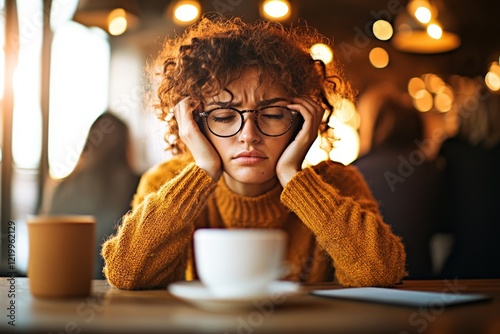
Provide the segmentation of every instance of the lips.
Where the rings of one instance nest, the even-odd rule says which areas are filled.
[[[235,159],[240,158],[252,157],[259,158],[267,158],[261,152],[253,150],[254,151],[245,151],[241,152],[235,156]]]
[[[237,154],[233,159],[239,162],[248,163],[256,163],[266,159],[268,158],[262,153],[258,151],[254,150],[251,151],[243,151]]]

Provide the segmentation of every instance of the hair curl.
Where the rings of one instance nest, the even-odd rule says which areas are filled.
[[[328,111],[320,128],[324,140],[322,145],[328,152],[333,146],[333,136],[327,124],[333,112],[335,104],[342,98],[351,98],[352,94],[346,81],[342,79],[338,68],[334,63],[326,64],[311,57],[309,49],[314,43],[323,43],[332,47],[331,41],[312,28],[305,26],[286,28],[278,23],[260,20],[253,23],[245,23],[240,18],[225,19],[217,15],[212,17],[205,16],[179,36],[166,40],[157,58],[155,67],[163,70],[158,74],[159,85],[157,90],[158,102],[156,106],[158,118],[167,122],[167,131],[165,137],[169,150],[174,154],[187,153],[187,149],[178,136],[178,126],[172,111],[175,105],[185,97],[190,97],[195,106],[208,97],[217,95],[244,70],[250,67],[257,68],[261,77],[265,75],[275,82],[279,82],[290,96],[310,96],[318,102]]]

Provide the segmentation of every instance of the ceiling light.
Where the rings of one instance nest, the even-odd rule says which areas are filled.
[[[77,8],[73,17],[73,20],[88,27],[98,27],[108,32],[113,35],[118,35],[124,32],[128,29],[132,29],[138,26],[139,20],[139,4],[134,0],[111,0],[107,1],[91,0],[80,0]]]
[[[449,52],[459,47],[461,43],[460,37],[448,29],[440,25],[437,19],[437,10],[427,1],[412,0],[408,5],[406,11],[401,11],[396,17],[394,21],[394,26],[395,32],[391,41],[394,47],[400,51],[413,53],[430,54]],[[415,16],[415,11],[419,12],[420,19],[423,19],[422,14],[427,11],[419,8],[425,8],[430,12],[431,16],[430,24],[424,24]],[[442,10],[441,16],[446,16]],[[444,21],[449,22],[453,20],[449,19]]]
[[[427,53],[427,54],[448,52],[454,50],[459,47],[461,43],[459,35],[444,29],[435,23],[429,25],[428,27],[424,25],[417,23],[408,16],[405,12],[401,12],[396,18],[395,23],[395,29],[396,31],[392,40],[392,45],[399,51],[415,53]]]
[[[174,20],[179,24],[188,24],[192,23],[200,17],[201,9],[200,4],[196,1],[180,1],[175,4],[173,11],[174,15]]]
[[[442,38],[443,34],[442,28],[437,24],[433,23],[433,24],[428,25],[426,30],[430,37],[431,37],[437,40],[441,38]]]
[[[128,22],[126,18],[126,11],[122,8],[117,8],[110,12],[108,16],[108,30],[110,34],[115,36],[123,34],[126,30],[128,25]]]
[[[285,0],[265,0],[261,7],[262,8],[261,13],[267,18],[271,20],[284,20],[289,18],[291,10],[290,3]]]
[[[424,24],[428,23],[432,19],[436,17],[438,13],[437,8],[427,0],[410,0],[407,5],[406,9],[408,14],[412,15],[414,17],[419,21]]]
[[[424,7],[420,7],[416,9],[415,13],[415,17],[421,22],[425,24],[426,23],[430,22],[430,21],[432,17],[431,12],[428,8]]]

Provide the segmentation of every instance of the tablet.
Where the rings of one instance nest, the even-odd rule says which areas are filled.
[[[478,302],[491,300],[490,296],[483,294],[440,292],[434,292],[412,291],[387,288],[363,287],[365,288],[352,288],[325,290],[314,290],[310,292],[313,295],[323,297],[343,299],[353,300],[369,302],[398,305],[413,307],[436,307],[456,305]]]

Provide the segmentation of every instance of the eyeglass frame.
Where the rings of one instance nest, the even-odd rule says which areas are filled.
[[[228,138],[234,136],[239,132],[240,132],[244,125],[244,118],[243,114],[250,112],[254,113],[258,116],[260,111],[270,108],[282,108],[288,110],[291,114],[292,118],[289,126],[287,130],[280,134],[276,135],[270,135],[263,132],[259,126],[256,117],[255,124],[260,133],[266,136],[271,137],[278,137],[283,135],[287,133],[292,127],[294,123],[295,116],[299,115],[301,114],[297,111],[284,106],[271,105],[269,106],[265,106],[261,108],[257,109],[252,109],[240,110],[234,107],[225,107],[223,106],[212,109],[208,111],[199,112],[199,116],[205,118],[205,123],[207,127],[211,133],[218,137],[224,138]],[[225,136],[217,134],[211,129],[208,123],[208,115],[214,111],[221,109],[228,109],[232,110],[236,112],[240,115],[241,119],[241,124],[238,130],[234,134]]]

